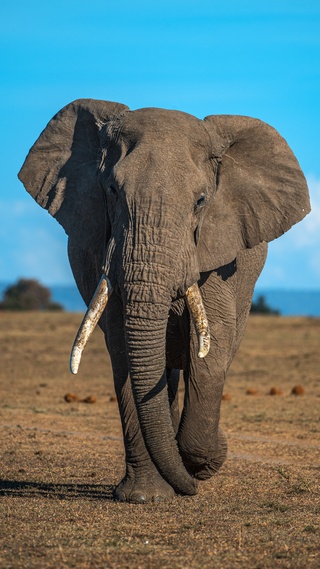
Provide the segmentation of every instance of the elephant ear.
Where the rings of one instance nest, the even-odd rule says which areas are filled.
[[[305,178],[293,153],[285,141],[274,128],[259,120],[243,116],[213,115],[205,118],[204,123],[211,137],[215,155],[219,157],[216,175],[216,188],[215,195],[210,201],[204,214],[198,246],[201,271],[208,271],[231,262],[241,249],[253,247],[263,241],[270,241],[280,236],[293,225],[303,219],[310,210],[309,194]]]
[[[99,168],[103,155],[108,150],[100,144],[100,134],[106,124],[115,119],[129,108],[124,105],[112,102],[87,99],[73,101],[56,114],[49,123],[31,149],[18,175],[32,197],[62,225],[72,242],[81,241],[82,250],[91,255],[100,255],[101,247],[105,247],[108,231],[103,191],[99,183]]]

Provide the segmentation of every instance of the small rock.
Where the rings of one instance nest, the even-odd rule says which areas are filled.
[[[95,397],[91,395],[89,396],[88,396],[81,400],[82,403],[91,404],[97,403],[96,402],[96,397]]]
[[[258,395],[258,391],[254,388],[249,388],[246,390],[246,394],[249,395]]]
[[[230,401],[232,398],[230,394],[228,393],[224,393],[222,396],[222,401]]]
[[[68,393],[64,396],[65,401],[69,403],[75,402],[79,401],[79,397],[76,394]]]
[[[291,393],[292,395],[301,396],[305,394],[305,390],[304,389],[301,385],[297,385],[292,388]]]
[[[269,395],[274,396],[278,396],[282,395],[282,391],[278,388],[276,387],[272,387],[269,392]]]

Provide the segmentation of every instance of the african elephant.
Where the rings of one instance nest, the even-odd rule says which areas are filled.
[[[243,336],[256,281],[265,263],[268,242],[278,237],[303,218],[310,210],[306,181],[297,161],[284,139],[270,126],[256,119],[242,116],[209,116],[202,120],[182,112],[151,108],[130,111],[126,105],[84,98],[67,105],[51,120],[30,151],[18,176],[27,190],[63,227],[68,236],[68,255],[76,283],[84,300],[89,307],[76,339],[71,358],[72,371],[76,374],[82,350],[93,328],[98,321],[105,336],[112,363],[115,386],[121,418],[126,456],[126,474],[113,493],[116,499],[138,502],[168,499],[176,493],[191,495],[196,494],[198,481],[212,476],[224,462],[227,452],[226,437],[219,428],[220,405],[225,375]],[[185,385],[184,406],[180,417],[177,394],[180,369],[183,373]]]

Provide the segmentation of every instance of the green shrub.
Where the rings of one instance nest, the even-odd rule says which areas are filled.
[[[51,300],[51,293],[49,289],[42,285],[36,279],[19,279],[15,284],[11,285],[5,290],[3,300],[0,304],[0,310],[7,310],[20,311],[31,310],[37,311],[44,310],[63,310],[63,306]]]

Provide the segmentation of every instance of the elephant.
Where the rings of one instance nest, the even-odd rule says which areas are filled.
[[[310,211],[307,183],[296,158],[286,142],[275,129],[258,119],[233,115],[211,115],[202,120],[184,112],[154,108],[131,110],[124,104],[92,99],[79,99],[67,105],[52,118],[31,149],[19,173],[20,179],[31,196],[61,224],[68,237],[68,257],[77,286],[88,308],[72,348],[71,371],[76,374],[84,346],[97,323],[102,329],[111,361],[123,432],[126,468],[123,478],[114,489],[114,499],[139,503],[167,500],[178,494],[191,496],[197,494],[199,482],[213,476],[226,460],[228,440],[219,426],[221,398],[226,374],[244,334],[255,285],[266,260],[268,242],[280,236]],[[184,382],[183,410],[179,410],[178,391],[180,375]]]

